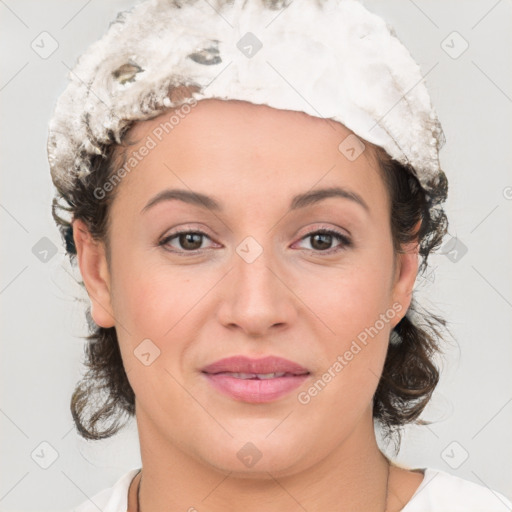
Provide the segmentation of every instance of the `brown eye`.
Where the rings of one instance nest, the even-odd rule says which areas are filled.
[[[308,249],[317,252],[331,253],[346,249],[352,245],[350,239],[346,236],[336,231],[332,230],[322,229],[310,233],[300,240],[310,240],[311,249],[307,248]],[[337,240],[340,243],[336,246],[332,247],[333,242]]]
[[[210,238],[206,234],[200,231],[183,231],[172,234],[164,239],[158,244],[162,246],[169,246],[173,252],[192,252],[201,249],[202,243],[204,238]],[[176,240],[175,245],[173,245],[169,242]]]
[[[332,243],[333,236],[329,234],[323,233],[318,233],[311,236],[311,244],[314,249],[320,250],[324,250],[329,249]]]
[[[180,244],[182,248],[189,250],[195,250],[200,248],[202,244],[202,235],[197,233],[193,233],[183,233],[177,236]]]

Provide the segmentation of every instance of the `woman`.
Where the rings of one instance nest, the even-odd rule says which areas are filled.
[[[49,161],[58,192],[52,208],[72,258],[76,257],[91,303],[87,374],[73,394],[72,411],[80,435],[91,440],[114,435],[124,414],[136,416],[143,464],[75,510],[141,511],[364,510],[368,511],[507,510],[512,504],[499,493],[433,468],[406,468],[392,462],[378,447],[374,423],[399,445],[401,427],[418,420],[440,378],[435,364],[444,320],[415,309],[412,291],[417,275],[446,232],[447,220],[442,208],[448,185],[438,159],[444,136],[415,62],[384,22],[353,0],[306,2],[172,2],[157,0],[142,3],[118,18],[105,37],[88,50],[70,76],[71,83],[59,100],[50,128]]]

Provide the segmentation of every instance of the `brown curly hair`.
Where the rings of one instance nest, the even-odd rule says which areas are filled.
[[[434,359],[441,351],[442,330],[446,327],[446,320],[423,309],[420,313],[414,298],[407,313],[392,331],[383,370],[373,401],[373,417],[382,427],[385,439],[394,441],[396,453],[399,449],[402,427],[409,423],[424,424],[432,423],[418,419],[430,399],[439,379],[439,371]],[[112,436],[121,429],[135,412],[135,396],[124,369],[115,328],[98,327],[92,319],[89,306],[86,312],[90,334],[86,337],[85,358],[86,373],[76,386],[71,399],[71,412],[78,431],[85,439],[98,440]],[[407,167],[390,158],[383,149],[365,141],[371,147],[389,195],[391,207],[390,218],[394,251],[397,255],[406,243],[418,239],[421,261],[418,274],[426,271],[428,255],[440,245],[449,224],[441,204],[446,200],[448,187],[444,171],[430,184],[428,193],[421,187],[418,180]],[[52,203],[52,214],[65,243],[72,264],[77,262],[71,222],[75,219],[83,219],[92,236],[106,245],[108,259],[110,253],[108,237],[109,208],[114,198],[114,192],[107,193],[99,200],[94,191],[106,182],[118,168],[120,157],[116,149],[122,146],[112,144],[103,148],[103,155],[94,156],[90,174],[78,180],[71,193],[58,188]],[[60,212],[70,212],[72,219],[67,221]],[[122,137],[123,145],[127,143],[126,136],[128,125]],[[415,231],[420,220],[422,225]]]

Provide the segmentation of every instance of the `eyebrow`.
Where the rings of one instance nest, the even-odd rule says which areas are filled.
[[[149,200],[140,213],[144,213],[155,205],[165,201],[177,200],[214,211],[223,211],[223,208],[219,202],[213,198],[205,194],[179,189],[165,189]],[[295,210],[303,208],[319,202],[328,198],[338,197],[350,200],[361,206],[369,213],[370,208],[360,195],[350,190],[340,187],[331,187],[329,188],[317,189],[309,192],[297,195],[293,197],[290,205],[290,210]]]
[[[210,197],[201,193],[178,189],[165,189],[153,197],[143,208],[140,213],[144,213],[155,205],[164,201],[177,200],[190,204],[216,211],[222,211],[222,207],[217,201]]]
[[[331,197],[339,197],[350,200],[363,207],[368,212],[370,211],[369,207],[360,195],[348,189],[340,187],[331,187],[329,188],[317,189],[306,193],[295,196],[292,200],[290,207],[291,210],[294,210],[305,207]]]

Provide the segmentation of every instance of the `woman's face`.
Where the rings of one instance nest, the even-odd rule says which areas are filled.
[[[103,246],[77,240],[81,270],[91,299],[93,320],[103,327],[115,326],[127,375],[135,394],[139,435],[161,453],[174,450],[215,468],[248,474],[270,471],[283,475],[307,468],[348,445],[367,444],[372,422],[372,400],[384,363],[390,331],[406,313],[417,270],[417,254],[412,246],[395,261],[390,228],[390,206],[387,192],[369,146],[358,156],[361,146],[354,146],[354,137],[344,126],[300,113],[235,101],[202,100],[177,125],[167,125],[171,112],[133,126],[129,138],[138,142],[126,150],[127,162],[133,165],[118,184],[110,212],[110,267],[106,262]],[[244,359],[211,367],[216,361],[237,356],[258,360],[272,355],[292,363],[280,367],[275,361],[254,367]]]

